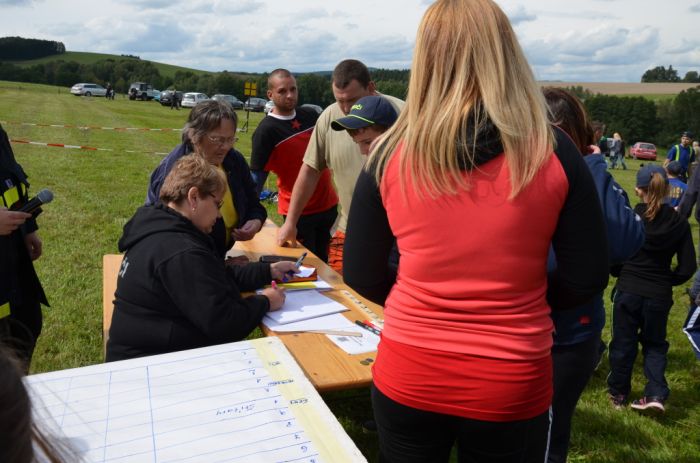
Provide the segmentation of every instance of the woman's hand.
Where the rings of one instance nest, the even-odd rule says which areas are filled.
[[[266,296],[269,299],[270,307],[269,311],[274,311],[278,310],[283,306],[285,299],[285,289],[277,287],[270,287],[272,288],[267,288],[262,291],[262,295]]]
[[[262,221],[259,219],[252,219],[245,222],[243,226],[232,231],[232,235],[235,241],[246,241],[251,239],[259,232],[262,227]]]
[[[284,281],[297,272],[297,269],[294,262],[288,261],[281,261],[271,264],[271,268],[270,268],[272,279]]]

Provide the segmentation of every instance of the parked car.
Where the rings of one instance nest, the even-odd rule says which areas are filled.
[[[636,142],[630,149],[630,155],[635,159],[639,159],[656,161],[657,157],[657,150],[655,145],[651,143],[641,142]]]
[[[273,101],[272,100],[268,100],[265,105],[263,112],[266,114],[270,113],[275,106]]]
[[[224,94],[217,94],[212,97],[213,100],[220,100],[229,102],[233,107],[235,109],[243,109],[244,104],[239,99],[232,95]]]
[[[193,107],[202,101],[208,100],[210,98],[206,94],[202,93],[194,92],[189,92],[184,94],[181,103],[181,107]]]
[[[143,82],[135,82],[131,84],[127,94],[130,100],[134,100],[138,99],[144,101],[153,99],[160,91],[153,88],[151,84]]]
[[[252,97],[246,101],[244,105],[244,109],[248,111],[259,112],[263,111],[267,102],[268,101],[262,98]]]
[[[100,85],[92,83],[78,83],[71,87],[70,92],[77,96],[106,96],[107,90],[106,88]]]
[[[161,105],[166,106],[171,106],[171,99],[174,92],[179,102],[181,102],[183,97],[183,92],[170,90],[165,90],[160,93],[160,97],[159,101]]]
[[[299,107],[312,109],[314,110],[319,114],[321,114],[323,110],[323,109],[321,106],[313,104],[305,103],[307,104],[303,104]]]

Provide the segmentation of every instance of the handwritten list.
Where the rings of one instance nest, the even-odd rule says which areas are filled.
[[[33,402],[36,419],[49,433],[64,438],[87,462],[302,462],[311,463],[365,460],[313,388],[279,339],[271,337],[124,361],[29,376],[26,380]]]

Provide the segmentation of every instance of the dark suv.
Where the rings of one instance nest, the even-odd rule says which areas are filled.
[[[160,93],[160,104],[164,106],[170,106],[172,97],[174,92],[177,99],[178,104],[182,101],[183,93],[184,92],[178,91],[167,90]]]
[[[267,102],[268,101],[262,98],[252,97],[246,101],[244,105],[244,109],[248,111],[259,112],[263,111]]]

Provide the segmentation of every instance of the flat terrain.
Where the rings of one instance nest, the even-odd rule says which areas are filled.
[[[699,86],[700,84],[696,83],[633,83],[579,82],[540,81],[540,86],[565,87],[576,87],[580,86],[590,91],[595,94],[620,95],[675,95],[685,90]]]

